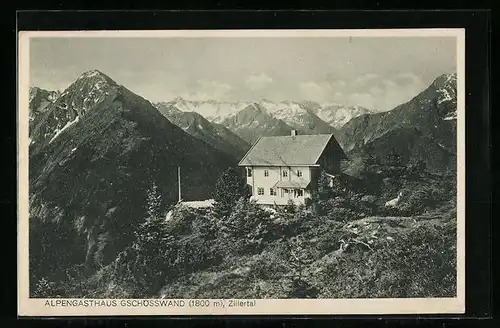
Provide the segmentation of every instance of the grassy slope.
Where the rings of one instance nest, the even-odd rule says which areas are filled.
[[[436,211],[415,217],[388,217],[372,216],[346,223],[327,220],[316,220],[298,229],[292,236],[288,236],[270,241],[262,250],[252,254],[226,256],[222,264],[181,277],[168,283],[159,294],[168,298],[278,298],[301,297],[336,298],[383,297],[452,297],[455,293],[454,263],[455,253],[454,234],[456,230],[454,208],[446,206]],[[305,243],[303,248],[298,251],[307,258],[302,262],[298,262],[283,250],[287,244],[286,238],[293,240],[301,240]],[[299,274],[308,286],[304,292],[292,284]],[[340,239],[344,239],[349,245],[341,257],[336,256]]]
[[[165,281],[158,293],[142,296],[148,297],[183,298],[359,298],[412,297],[453,297],[456,293],[456,211],[454,203],[444,203],[438,208],[413,217],[393,216],[370,216],[350,221],[336,221],[327,216],[317,217],[308,210],[301,210],[295,214],[279,212],[262,219],[266,222],[267,229],[261,229],[260,238],[253,239],[250,244],[247,237],[233,239],[216,232],[214,238],[206,238],[206,232],[195,228],[205,223],[213,224],[218,231],[223,230],[206,211],[178,208],[169,224],[177,231],[178,245],[194,245],[207,253],[220,255],[219,260],[196,268],[182,268],[178,275]],[[87,297],[138,297],[133,291],[137,286],[125,286],[109,280],[109,268],[104,268],[87,286]],[[340,256],[338,250],[342,240],[348,244],[345,250]]]

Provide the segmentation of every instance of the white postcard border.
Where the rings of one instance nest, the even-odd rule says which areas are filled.
[[[18,33],[18,168],[18,316],[95,316],[170,315],[278,315],[322,314],[324,315],[349,314],[457,314],[465,312],[465,29],[374,29],[320,30],[167,30],[145,31],[26,31]],[[142,300],[107,300],[109,305],[98,304],[104,300],[95,300],[96,306],[88,306],[93,300],[77,299],[29,299],[29,261],[28,244],[29,232],[28,149],[29,139],[28,124],[29,64],[29,42],[31,38],[56,37],[116,37],[149,37],[153,38],[160,37],[235,37],[239,38],[250,37],[392,37],[444,37],[442,36],[456,37],[457,43],[457,205],[457,296],[453,298],[370,299],[255,299],[255,306],[244,306],[228,307],[230,300],[209,300],[210,306],[205,307],[189,306],[190,299],[182,300],[185,306],[171,306],[167,305],[143,306],[133,305]],[[122,302],[129,302],[130,307]]]

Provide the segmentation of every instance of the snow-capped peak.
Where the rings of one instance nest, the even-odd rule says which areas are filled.
[[[50,143],[57,139],[59,135],[76,125],[87,115],[87,112],[96,110],[105,100],[116,96],[119,91],[119,86],[110,78],[98,70],[91,70],[85,72],[74,82],[59,95],[58,92],[51,95],[52,100],[45,110],[49,113],[44,118],[43,131],[37,132],[36,141],[42,140],[46,140]]]
[[[164,104],[168,104],[173,108],[185,112],[196,112],[210,121],[217,123],[221,123],[228,118],[233,116],[242,110],[253,105],[255,109],[261,110],[273,117],[284,121],[293,125],[298,125],[302,124],[307,120],[309,116],[317,116],[328,124],[336,128],[340,127],[353,118],[365,114],[375,112],[359,106],[351,106],[347,107],[339,104],[334,103],[320,104],[316,102],[300,102],[285,100],[277,102],[262,97],[258,102],[246,101],[222,101],[210,99],[193,101],[185,99],[181,97],[177,97]]]
[[[442,103],[451,101],[456,103],[456,79],[457,77],[455,72],[450,74],[444,74],[439,77],[435,80],[433,84],[436,89],[438,96],[437,101],[438,105],[442,104]]]
[[[104,74],[98,70],[97,69],[93,69],[88,71],[87,71],[83,73],[80,77],[81,78],[90,78],[99,76],[103,76]]]
[[[74,84],[78,85],[78,88],[82,89],[86,85],[94,86],[95,88],[100,89],[106,86],[111,86],[116,87],[117,83],[108,76],[97,69],[93,69],[85,72],[81,75],[77,79]]]
[[[181,97],[177,97],[168,103],[168,104],[183,112],[196,112],[212,122],[220,122],[226,118],[238,112],[248,106],[252,102],[238,101],[233,102],[227,101],[219,101],[211,99],[210,100],[198,101],[187,100]]]
[[[358,117],[362,115],[374,113],[376,111],[359,106],[345,106],[340,104],[334,103],[325,103],[327,104],[322,104],[322,106],[314,111],[317,116],[332,126],[336,128],[340,128],[353,118]]]
[[[276,103],[266,100],[259,102],[259,104],[267,113],[275,118],[282,120],[293,125],[300,124],[303,122],[303,116],[307,114],[307,110],[303,108],[300,104],[290,101],[283,101]]]

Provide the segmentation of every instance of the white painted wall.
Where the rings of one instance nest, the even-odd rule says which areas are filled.
[[[252,176],[247,178],[247,182],[252,188],[252,199],[253,199],[262,204],[269,204],[286,205],[291,198],[296,204],[303,204],[306,198],[310,198],[310,193],[304,189],[304,195],[301,197],[293,197],[293,194],[287,196],[281,192],[281,188],[276,188],[276,193],[278,194],[272,196],[270,193],[270,189],[279,181],[285,180],[294,181],[304,180],[310,183],[311,179],[311,169],[308,167],[263,167],[260,166],[252,168]],[[258,188],[264,188],[264,195],[258,195]],[[283,177],[283,171],[288,171],[288,177]],[[302,173],[302,177],[299,177],[297,173],[299,169]],[[268,176],[264,176],[267,169]]]

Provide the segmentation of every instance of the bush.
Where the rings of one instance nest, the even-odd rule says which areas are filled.
[[[201,211],[198,211],[197,216],[195,216],[191,222],[191,229],[192,235],[197,237],[202,240],[208,241],[216,239],[217,234],[217,224],[218,220],[214,217],[213,213],[208,213],[202,214]]]
[[[420,183],[407,187],[403,190],[407,196],[403,199],[399,208],[401,212],[407,215],[413,215],[420,214],[425,211],[434,209],[445,201],[456,198],[456,195],[449,195],[446,189],[438,184],[432,185],[422,184]]]
[[[260,254],[253,257],[249,264],[251,274],[257,279],[272,280],[281,280],[286,273],[290,270],[285,254],[286,248],[284,242],[280,241],[281,242],[274,243],[272,248],[264,251]]]
[[[270,235],[269,228],[271,224],[269,213],[253,202],[241,198],[236,204],[228,218],[219,219],[217,227],[219,231],[218,239],[222,248],[231,253],[243,254],[248,253],[255,253],[262,249],[266,240]]]
[[[48,298],[55,297],[56,291],[56,284],[53,282],[48,280],[47,278],[43,277],[35,284],[34,289],[31,296],[34,298]]]
[[[220,263],[222,259],[222,257],[212,243],[206,242],[199,238],[194,238],[190,237],[183,240],[177,244],[176,258],[172,266],[173,275],[179,276],[186,275],[196,271],[201,270]]]
[[[284,215],[276,214],[270,225],[269,231],[273,239],[287,238],[291,236],[296,235],[298,231],[303,223],[302,217],[299,215]]]

